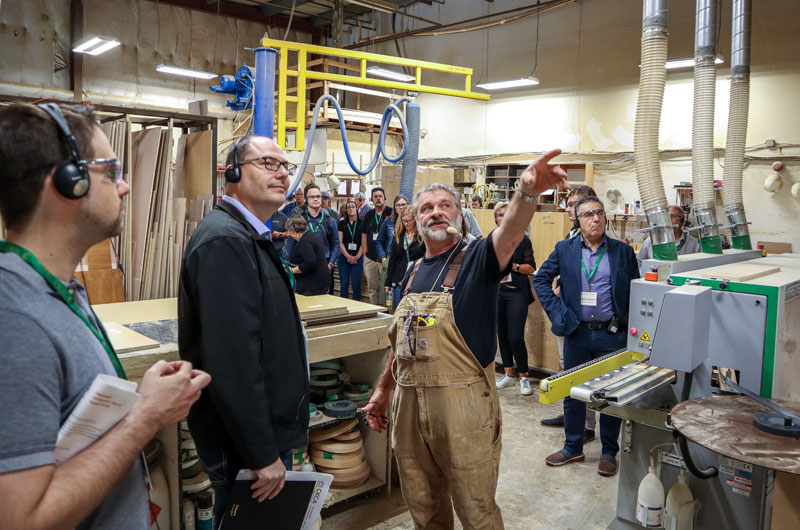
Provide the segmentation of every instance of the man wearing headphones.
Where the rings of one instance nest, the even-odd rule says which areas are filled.
[[[685,222],[685,213],[682,207],[675,205],[669,205],[669,213],[671,221],[673,225],[673,232],[678,254],[682,255],[702,252],[701,246],[698,240],[682,230]],[[652,259],[653,255],[652,250],[652,239],[648,237],[643,244],[636,256],[640,271],[640,275],[644,275],[643,266],[643,261],[647,259]]]
[[[250,486],[259,501],[275,497],[283,487],[286,469],[291,469],[291,449],[305,443],[309,416],[309,391],[305,341],[293,290],[293,278],[273,246],[265,223],[282,204],[295,169],[272,138],[249,136],[238,140],[228,153],[225,195],[199,225],[188,243],[182,263],[178,304],[180,357],[211,373],[213,381],[189,413],[188,422],[200,458],[214,487],[216,521],[221,522],[237,472],[242,468],[254,470],[258,479]]]
[[[125,418],[87,448],[56,467],[54,452],[58,431],[98,374],[126,376],[102,325],[91,308],[86,291],[72,274],[90,246],[120,233],[124,216],[124,197],[131,189],[122,178],[121,166],[91,110],[85,108],[63,109],[52,103],[42,105],[14,104],[0,109],[0,210],[9,238],[0,241],[0,362],[0,423],[4,429],[0,442],[0,511],[3,528],[20,529],[59,528],[99,529],[116,528],[147,530],[150,524],[141,450],[159,430],[183,418],[210,378],[184,361],[155,363],[145,374],[139,386],[140,397]]]

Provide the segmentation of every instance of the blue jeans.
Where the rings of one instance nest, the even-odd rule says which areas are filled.
[[[246,467],[237,453],[214,448],[203,448],[198,445],[196,447],[198,455],[209,478],[215,493],[214,514],[215,528],[218,528],[226,511],[230,492],[239,470]],[[287,470],[292,470],[292,450],[280,454],[280,458]]]
[[[353,300],[361,301],[361,285],[364,262],[363,256],[359,258],[356,264],[350,264],[344,256],[340,255],[337,262],[340,280],[340,296],[344,298],[348,298],[348,292],[352,281]]]
[[[621,331],[613,335],[604,330],[591,330],[580,325],[574,332],[565,338],[564,351],[564,370],[569,369],[625,347],[626,343],[626,334]],[[563,448],[571,454],[580,454],[583,450],[583,437],[586,415],[586,403],[566,396],[564,400],[564,425],[566,440]],[[600,414],[600,435],[602,446],[602,454],[614,456],[618,453],[619,448],[618,441],[621,423],[622,419],[604,414]]]
[[[393,306],[393,310],[396,310],[399,303],[400,303],[400,299],[402,295],[402,288],[400,284],[396,284],[392,289],[393,299],[392,298]]]

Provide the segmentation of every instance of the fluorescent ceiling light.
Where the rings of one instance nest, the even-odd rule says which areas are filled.
[[[81,41],[71,50],[76,53],[83,53],[95,56],[105,52],[120,45],[119,41],[108,37],[94,36]]]
[[[397,6],[389,2],[385,2],[380,0],[347,0],[347,3],[364,7],[387,13],[398,13]]]
[[[693,68],[695,64],[695,58],[683,58],[681,59],[675,59],[667,60],[664,67],[668,70],[688,68]],[[721,56],[715,56],[715,64],[719,65],[725,63]],[[639,66],[641,69],[641,64]]]
[[[475,86],[486,90],[496,90],[528,86],[534,86],[539,84],[539,81],[536,77],[530,76],[529,77],[495,82],[486,82],[478,84]]]
[[[392,70],[376,66],[369,66],[366,70],[367,72],[377,76],[399,81],[411,82],[416,80],[416,77]]]
[[[184,68],[163,64],[156,67],[157,72],[179,75],[202,79],[212,79],[217,77],[217,74],[203,71]]]

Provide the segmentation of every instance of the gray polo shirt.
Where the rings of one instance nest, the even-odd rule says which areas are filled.
[[[21,470],[55,463],[54,448],[59,428],[95,378],[98,373],[117,375],[103,347],[91,331],[38,273],[18,256],[10,253],[0,253],[0,389],[0,423],[3,427],[3,434],[0,438],[0,473]],[[130,470],[107,498],[77,529],[108,530],[124,529],[149,530],[150,524],[141,458],[137,458]],[[74,280],[70,284],[81,307],[88,307],[85,290]]]

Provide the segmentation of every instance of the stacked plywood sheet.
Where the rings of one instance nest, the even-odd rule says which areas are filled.
[[[213,204],[211,192],[212,148],[210,130],[181,136],[173,170],[173,130],[171,120],[168,127],[152,127],[130,134],[130,146],[125,150],[130,153],[130,173],[128,181],[131,187],[126,218],[125,229],[120,246],[123,265],[126,272],[126,299],[131,300],[143,300],[176,296],[182,255],[189,237],[205,214],[209,212]]]
[[[367,318],[375,316],[378,312],[387,311],[386,307],[374,305],[330,295],[323,295],[307,296],[296,294],[296,299],[301,319],[308,325],[313,325],[341,321]]]

